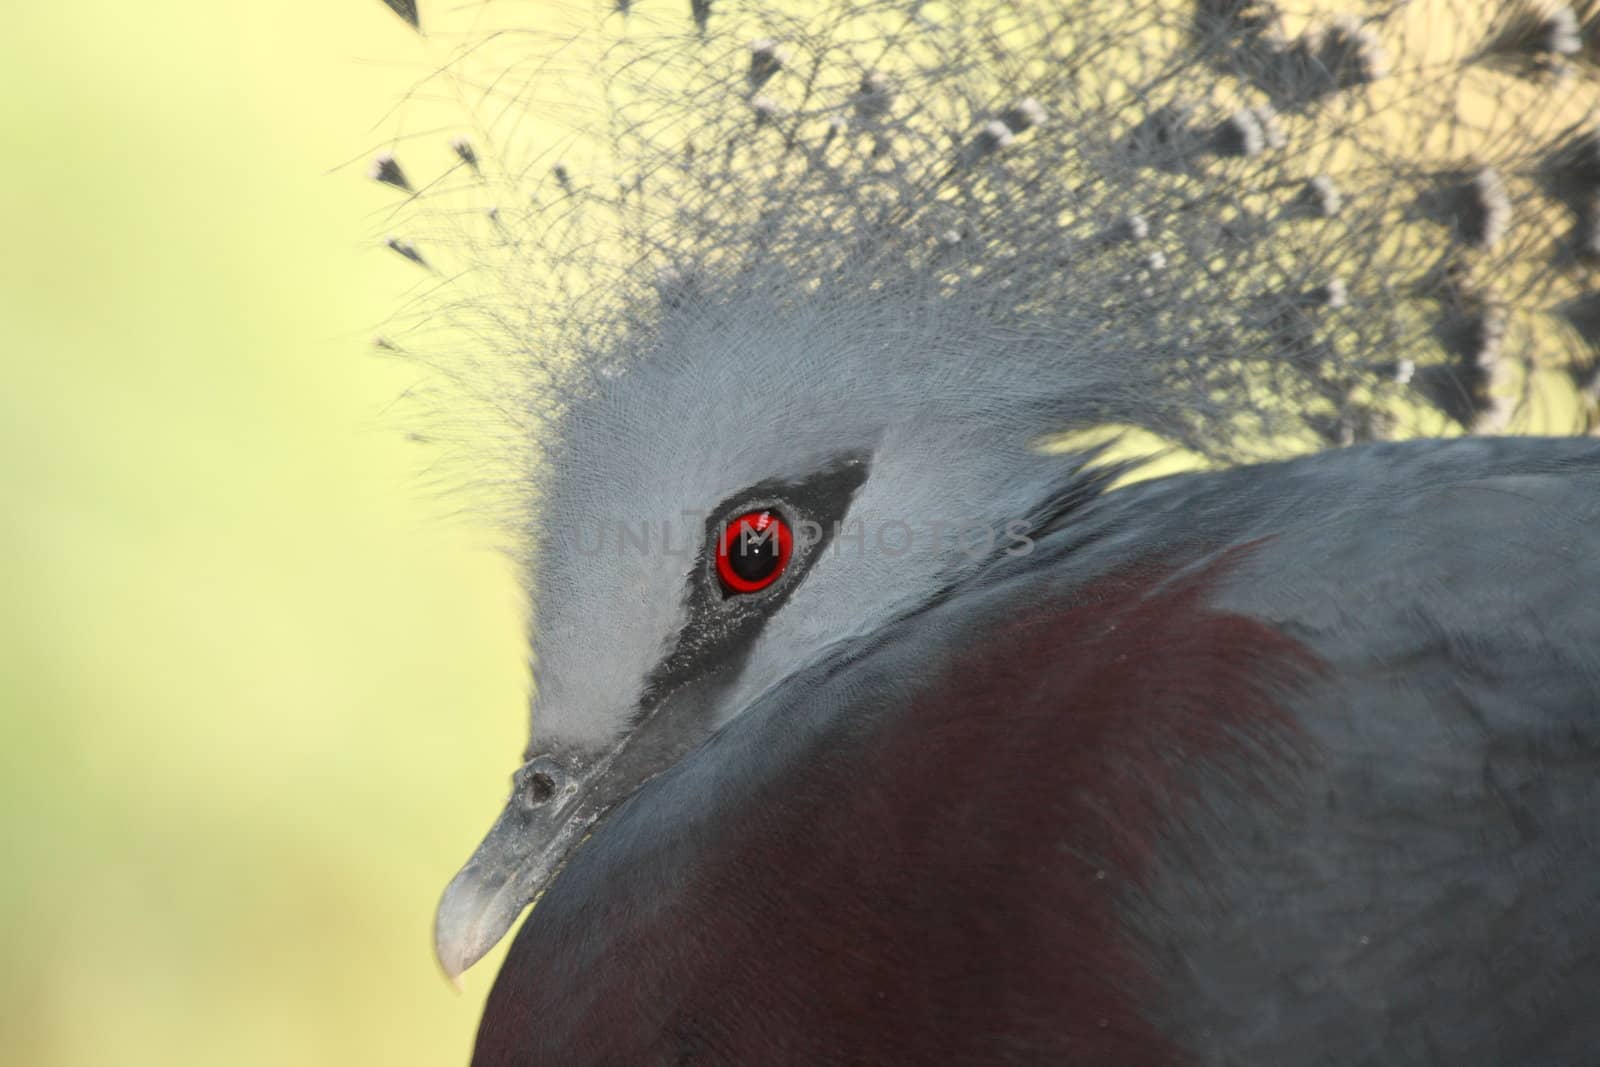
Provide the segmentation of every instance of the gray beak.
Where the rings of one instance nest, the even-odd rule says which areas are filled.
[[[435,918],[435,948],[445,973],[454,981],[501,940],[525,908],[548,887],[569,856],[614,799],[597,796],[597,779],[605,779],[607,759],[592,767],[575,767],[547,755],[528,760],[514,777],[512,795],[480,846],[446,888]]]
[[[660,772],[674,765],[703,742],[709,731],[705,690],[687,686],[675,692],[671,700],[653,704],[632,729],[609,749],[580,755],[558,748],[528,760],[514,776],[511,797],[478,849],[445,889],[435,920],[435,951],[445,972],[453,981],[486,954],[509,930],[523,910],[548,888],[572,855],[609,812]]]

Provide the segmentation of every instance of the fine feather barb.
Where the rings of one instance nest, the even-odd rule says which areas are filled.
[[[572,421],[644,360],[681,360],[692,379],[696,353],[672,348],[683,318],[719,321],[761,350],[760,323],[808,305],[831,317],[855,354],[811,353],[818,370],[900,399],[921,417],[968,415],[1034,431],[1134,425],[1221,463],[1419,432],[1588,429],[1593,359],[1591,302],[1600,235],[1600,130],[1594,117],[1600,6],[1425,0],[1292,5],[1261,0],[1078,0],[1074,2],[622,5],[597,13],[569,11],[572,28],[535,31],[531,7],[494,0],[459,13],[459,36],[438,11],[431,33],[456,51],[413,95],[450,101],[460,129],[427,134],[451,153],[436,180],[415,187],[410,154],[436,150],[411,137],[386,145],[371,174],[406,197],[382,220],[393,250],[433,272],[384,334],[394,347],[439,368],[446,435],[477,437],[475,465],[500,448],[514,516]],[[871,362],[858,352],[900,336],[923,349]],[[938,344],[908,321],[941,323]]]

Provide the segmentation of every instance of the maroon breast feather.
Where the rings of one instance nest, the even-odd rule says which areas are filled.
[[[1248,545],[1191,568],[1151,563],[1124,569],[983,634],[919,685],[907,707],[851,709],[857,723],[835,732],[828,746],[723,815],[716,834],[670,901],[602,901],[584,914],[607,916],[606,948],[584,973],[553,974],[548,964],[597,931],[540,926],[537,910],[517,940],[492,993],[480,1029],[475,1064],[862,1064],[1039,1063],[1163,1067],[1187,1060],[1154,1021],[1162,987],[1120,914],[1147,875],[1163,835],[1181,832],[1184,809],[1198,789],[1218,780],[1271,801],[1309,754],[1284,700],[1323,668],[1307,649],[1261,621],[1213,607],[1213,592]]]

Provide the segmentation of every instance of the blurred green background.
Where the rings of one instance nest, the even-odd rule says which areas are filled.
[[[435,897],[497,811],[516,754],[524,730],[521,604],[490,536],[428,495],[390,405],[408,376],[367,352],[369,339],[416,273],[372,240],[393,197],[364,179],[365,150],[383,142],[382,117],[428,67],[416,36],[375,0],[292,0],[274,4],[74,0],[14,9],[0,38],[4,163],[0,170],[0,360],[0,474],[5,500],[0,529],[0,840],[6,873],[0,900],[0,1049],[12,1064],[463,1063],[496,958],[477,968],[459,996],[434,968],[429,933]]]

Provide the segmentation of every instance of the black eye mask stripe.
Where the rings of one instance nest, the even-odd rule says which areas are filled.
[[[707,517],[699,550],[687,576],[685,596],[687,619],[673,648],[649,674],[638,712],[649,711],[673,690],[716,674],[730,674],[739,668],[766,620],[778,611],[831,540],[836,524],[843,519],[855,494],[870,473],[867,457],[850,453],[837,458],[801,480],[768,480],[751,486],[718,503]],[[770,509],[781,513],[794,531],[803,527],[821,533],[816,539],[797,538],[784,573],[774,583],[754,593],[730,594],[718,577],[714,553],[728,521],[744,514]]]

